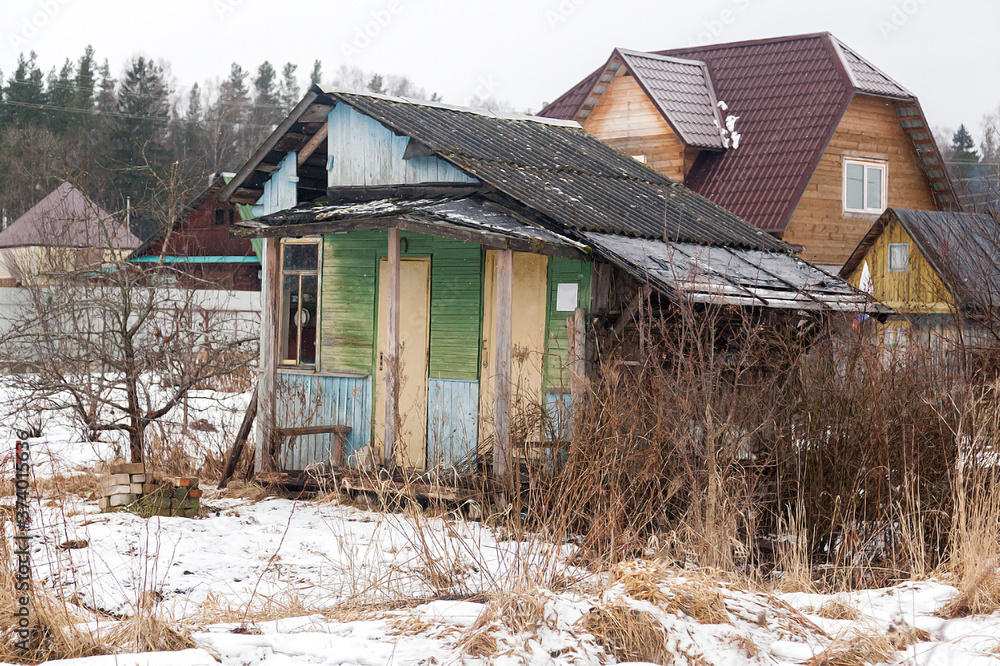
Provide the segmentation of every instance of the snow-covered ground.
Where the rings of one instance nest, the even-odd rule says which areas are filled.
[[[699,665],[865,663],[864,645],[882,646],[883,663],[948,664],[1000,664],[1000,615],[953,619],[935,615],[958,591],[942,582],[925,581],[838,595],[778,594],[752,590],[653,562],[631,562],[598,576],[569,565],[573,547],[551,548],[539,541],[504,533],[449,513],[375,512],[328,500],[253,499],[208,492],[199,519],[143,518],[127,513],[99,514],[93,497],[42,497],[35,500],[35,574],[38,584],[75,600],[85,630],[100,639],[136,613],[153,612],[193,640],[195,648],[180,652],[103,656],[62,662],[81,666],[363,664],[615,664],[614,627],[641,634],[660,651],[633,654],[630,658]],[[33,442],[40,475],[67,474],[91,468],[114,451],[81,441],[69,425],[51,424],[46,439]],[[822,662],[818,657],[851,648],[862,661]],[[60,544],[86,541],[86,547],[62,550]],[[242,397],[236,395],[231,413],[238,414]]]

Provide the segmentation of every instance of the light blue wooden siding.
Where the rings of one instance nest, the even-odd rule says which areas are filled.
[[[371,408],[372,382],[370,376],[352,377],[281,373],[279,377],[277,419],[279,427],[288,427],[314,425],[344,425],[352,427],[344,450],[345,462],[356,466],[358,452],[371,443]],[[298,437],[293,441],[287,439],[279,459],[283,469],[300,470],[315,462],[323,462],[330,458],[334,435],[325,434]]]
[[[478,381],[451,380],[430,378],[428,382],[428,468],[457,465],[460,461],[467,460],[476,447],[478,438],[478,420],[479,386]]]
[[[264,193],[252,209],[253,216],[258,217],[297,206],[297,155],[294,151],[286,155],[278,170],[274,172],[264,186]]]
[[[328,116],[328,183],[329,187],[342,186],[409,184],[435,182],[461,182],[473,183],[479,181],[435,156],[403,160],[403,156],[409,137],[397,135],[377,121],[358,112],[346,104],[336,104]]]
[[[556,390],[546,391],[547,437],[555,441],[566,441],[570,439],[572,430],[572,402],[570,393]]]

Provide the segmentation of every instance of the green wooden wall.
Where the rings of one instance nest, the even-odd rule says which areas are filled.
[[[325,235],[324,242],[321,326],[322,332],[321,368],[325,371],[371,374],[374,362],[376,335],[378,264],[387,254],[387,231],[378,231]],[[468,380],[478,379],[481,330],[483,252],[479,245],[405,232],[401,234],[401,257],[431,257],[431,314],[429,372],[431,377]]]
[[[559,257],[550,257],[548,267],[547,340],[544,373],[544,384],[547,389],[569,389],[568,356],[568,334],[565,320],[574,313],[556,311],[558,283],[575,283],[579,285],[577,307],[582,307],[589,311],[591,302],[591,284],[592,266],[590,262]]]

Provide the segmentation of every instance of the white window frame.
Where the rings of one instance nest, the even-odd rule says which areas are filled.
[[[888,243],[886,261],[887,259],[887,270],[893,272],[907,272],[909,269],[909,242],[901,242],[899,243]],[[894,268],[892,264],[892,251],[894,247],[904,247],[906,250],[906,258],[905,265],[900,268]]]
[[[843,163],[842,176],[842,200],[844,213],[881,214],[887,207],[888,162],[880,160],[845,158]],[[864,207],[857,209],[848,207],[847,174],[849,165],[858,165],[864,168],[862,200]],[[871,166],[882,169],[881,190],[881,200],[882,206],[878,208],[869,208],[867,204],[868,198],[868,170]]]

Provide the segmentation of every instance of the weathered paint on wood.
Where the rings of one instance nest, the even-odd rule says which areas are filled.
[[[295,152],[291,152],[286,155],[277,171],[273,173],[264,186],[264,193],[252,209],[254,216],[258,217],[294,207],[297,203],[297,161]]]
[[[458,462],[469,458],[476,448],[478,440],[478,421],[479,385],[477,381],[454,380],[431,378],[428,385],[428,468],[454,465]]]
[[[327,370],[368,374],[372,372],[374,358],[375,294],[378,261],[386,254],[387,232],[383,230],[326,235],[324,239],[322,338],[323,367]],[[431,282],[431,319],[429,361],[429,376],[449,379],[478,380],[482,273],[482,252],[479,245],[403,232],[401,257],[430,257],[432,261]]]
[[[370,377],[347,377],[298,373],[281,373],[279,377],[282,397],[278,418],[282,427],[303,426],[342,425],[351,427],[344,453],[344,461],[351,466],[358,466],[370,451],[372,414],[371,407],[372,385]],[[282,453],[281,462],[284,468],[290,470],[303,470],[310,464],[327,461],[334,448],[335,434],[298,436]]]
[[[891,100],[858,94],[849,105],[814,173],[782,237],[788,243],[805,247],[801,257],[816,264],[841,267],[877,218],[878,214],[857,214],[843,212],[843,171],[845,158],[866,158],[887,162],[887,207],[932,210],[937,208],[928,179],[913,143],[903,130]]]
[[[585,261],[554,257],[549,261],[548,283],[547,327],[544,378],[544,387],[569,391],[570,385],[568,342],[566,318],[574,314],[575,309],[565,311],[557,310],[558,284],[573,283],[578,284],[578,297],[576,307],[589,311],[591,303],[592,264]]]
[[[399,421],[400,393],[400,315],[401,311],[400,298],[400,238],[398,228],[389,228],[387,232],[387,259],[380,268],[380,308],[385,308],[384,318],[381,309],[378,322],[380,327],[379,336],[380,341],[384,338],[384,348],[376,349],[380,359],[378,363],[379,379],[384,379],[384,436],[383,467],[392,468],[395,462]],[[376,385],[376,395],[382,386],[380,381]],[[381,410],[381,405],[376,404],[376,408]],[[419,306],[423,303],[418,302],[413,305]],[[417,297],[424,295],[418,292]],[[420,323],[425,323],[422,317]]]
[[[258,415],[258,436],[256,446],[257,471],[274,471],[274,462],[270,454],[278,400],[277,371],[279,364],[278,323],[277,319],[280,308],[280,297],[281,291],[279,281],[280,241],[272,238],[265,241],[263,262],[264,270],[262,309],[260,358],[260,373],[258,385],[259,410]]]
[[[410,138],[397,135],[377,121],[356,111],[345,104],[339,104],[328,114],[328,154],[329,158],[328,183],[330,187],[341,186],[409,184],[431,182],[479,182],[436,156],[404,160],[403,155]]]
[[[497,478],[506,478],[511,468],[511,438],[509,417],[511,393],[510,389],[511,367],[511,331],[513,280],[513,252],[509,250],[502,250],[497,252],[497,265],[495,307],[495,326],[493,350],[494,384],[494,448],[493,452],[494,474]]]
[[[901,314],[947,313],[951,311],[953,300],[947,289],[900,223],[894,219],[886,227],[867,253],[864,260],[849,278],[852,285],[859,287],[865,261],[868,266],[872,281],[873,296]],[[909,247],[909,265],[906,271],[888,271],[888,247],[890,243],[907,243]]]
[[[410,468],[423,469],[426,463],[427,375],[427,354],[429,338],[430,259],[407,258],[401,261],[399,267],[399,296],[397,300],[399,309],[398,366],[394,364],[388,342],[389,335],[390,283],[391,260],[381,260],[378,312],[378,343],[379,357],[377,361],[375,395],[376,437],[383,437],[383,464],[388,468],[398,463]],[[397,400],[393,401],[390,395],[389,377],[398,370]],[[395,417],[395,428],[390,428],[389,418]],[[390,408],[395,401],[395,409]]]

